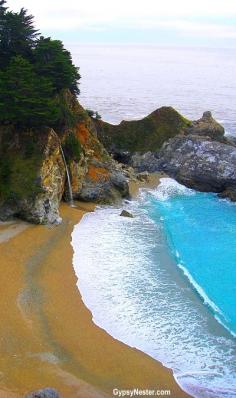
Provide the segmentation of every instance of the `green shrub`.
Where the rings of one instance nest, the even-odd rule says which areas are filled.
[[[63,150],[67,161],[73,160],[77,162],[80,160],[82,149],[80,142],[76,137],[73,132],[70,132],[67,136],[64,142],[63,146]]]

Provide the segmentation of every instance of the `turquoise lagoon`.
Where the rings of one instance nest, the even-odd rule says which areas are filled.
[[[118,339],[145,352],[173,369],[176,380],[183,388],[197,398],[236,398],[236,205],[225,200],[220,200],[215,194],[199,193],[188,189],[169,178],[163,178],[158,188],[151,191],[144,190],[137,200],[125,203],[124,207],[135,214],[135,219],[127,219],[119,216],[121,208],[99,208],[93,213],[87,214],[75,228],[72,237],[74,252],[74,268],[79,279],[78,285],[85,303],[92,311],[94,322]]]

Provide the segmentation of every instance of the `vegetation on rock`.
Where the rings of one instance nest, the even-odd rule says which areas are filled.
[[[79,162],[81,156],[82,148],[80,142],[73,132],[69,132],[67,135],[63,145],[63,150],[65,154],[66,159],[73,160],[77,162]]]
[[[160,149],[163,143],[170,138],[182,132],[188,126],[192,123],[178,113],[176,110],[171,107],[163,107],[158,109],[143,119],[134,121],[123,121],[118,125],[113,125],[100,121],[97,122],[98,136],[109,152],[124,151],[144,153],[150,151],[154,152]]]

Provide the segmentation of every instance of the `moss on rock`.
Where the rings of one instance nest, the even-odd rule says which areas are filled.
[[[163,107],[158,109],[143,119],[135,121],[123,121],[118,125],[114,125],[101,121],[96,121],[96,125],[98,132],[98,137],[109,152],[121,151],[138,152],[144,153],[149,151],[153,152],[159,150],[164,142],[178,134],[182,133],[186,127],[190,126],[191,122],[178,113],[173,107]]]

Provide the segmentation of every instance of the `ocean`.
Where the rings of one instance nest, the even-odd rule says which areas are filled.
[[[116,338],[143,351],[172,369],[176,379],[183,389],[197,398],[236,398],[236,251],[236,205],[228,201],[219,199],[215,194],[198,192],[188,189],[169,178],[164,178],[155,190],[142,190],[136,200],[123,202],[123,207],[135,214],[134,219],[120,217],[121,207],[98,207],[94,213],[88,213],[75,228],[72,235],[74,254],[73,262],[83,300],[92,313],[94,322]],[[171,105],[191,119],[198,119],[205,110],[211,110],[216,118],[224,125],[227,132],[236,135],[236,122],[234,105],[236,101],[235,50],[182,49],[178,50],[153,47],[107,47],[81,46],[74,49],[74,56],[81,68],[82,79],[81,90],[81,101],[84,106],[99,112],[105,120],[118,124],[123,119],[139,119],[162,105]]]
[[[121,46],[117,45],[79,45],[70,47],[75,64],[80,67],[81,79],[81,90],[80,101],[86,108],[98,111],[105,120],[115,124],[124,119],[129,120],[142,118],[161,106],[172,106],[191,119],[197,119],[201,117],[203,112],[207,110],[212,111],[214,117],[223,124],[228,133],[236,135],[236,49],[178,48],[169,48],[146,45],[125,45]]]
[[[236,253],[235,249],[236,231],[236,205],[224,200],[219,200],[215,194],[195,193],[168,178],[163,179],[159,187],[151,191],[142,191],[138,199],[124,204],[125,208],[134,214],[135,219],[127,219],[119,216],[121,209],[112,207],[102,207],[84,217],[80,224],[75,227],[72,237],[74,252],[73,264],[78,278],[78,286],[84,302],[92,312],[94,322],[120,341],[139,349],[173,369],[175,378],[182,388],[197,398],[236,398],[236,343],[235,338],[236,326],[235,319],[236,296],[235,292],[236,280]]]

